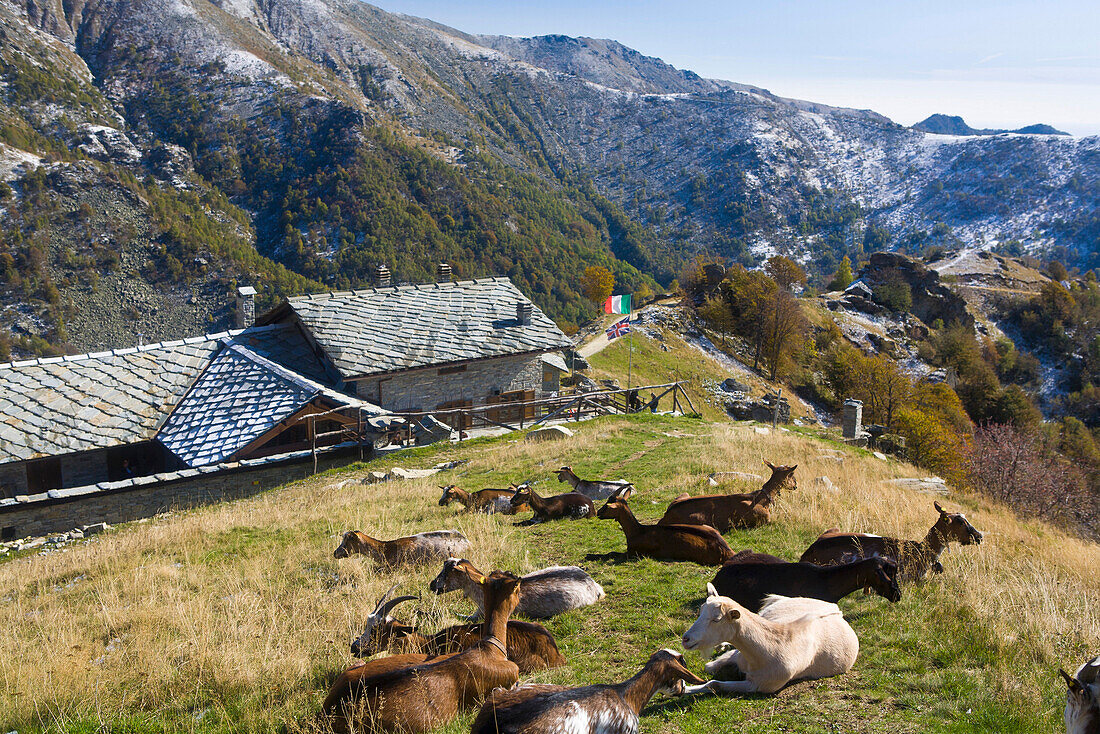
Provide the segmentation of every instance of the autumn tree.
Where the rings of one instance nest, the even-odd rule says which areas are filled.
[[[797,299],[786,288],[777,288],[765,303],[765,320],[762,325],[765,332],[766,349],[765,353],[771,380],[777,379],[784,365],[801,346],[809,328],[809,324]]]
[[[850,258],[845,254],[832,280],[828,285],[828,288],[833,291],[845,290],[853,281],[854,279]]]
[[[785,290],[789,290],[795,285],[805,285],[807,277],[802,268],[792,260],[782,255],[777,255],[768,259],[764,268],[767,275],[773,279],[779,287]]]
[[[601,265],[587,266],[583,273],[581,283],[582,291],[588,299],[598,306],[611,296],[614,288],[614,276],[611,271]]]

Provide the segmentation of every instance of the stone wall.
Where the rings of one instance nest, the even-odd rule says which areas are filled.
[[[474,405],[483,405],[492,393],[520,390],[534,390],[536,399],[542,397],[544,364],[538,355],[518,356],[484,360],[467,364],[462,372],[450,372],[448,368],[424,370],[399,374],[387,377],[362,380],[357,383],[357,394],[361,399],[378,404],[390,410],[426,411],[438,408],[441,404],[468,399]]]
[[[99,490],[67,497],[39,500],[12,505],[0,506],[0,529],[5,540],[63,532],[88,524],[103,522],[114,524],[152,516],[171,509],[183,509],[252,495],[310,475],[313,467],[311,459],[273,463],[262,467],[238,466],[218,472],[175,472],[190,475],[182,478],[152,483],[139,483],[124,488]],[[357,459],[357,451],[323,457],[319,463],[319,471]]]

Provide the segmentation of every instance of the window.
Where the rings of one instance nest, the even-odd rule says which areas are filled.
[[[439,368],[437,372],[438,375],[445,375],[465,372],[467,369],[467,365],[459,365]]]
[[[26,466],[28,490],[29,493],[38,493],[53,489],[62,488],[61,463],[59,458],[47,458],[28,462]]]
[[[8,527],[3,527],[0,531],[0,541],[6,542],[16,539],[16,529],[13,525]]]

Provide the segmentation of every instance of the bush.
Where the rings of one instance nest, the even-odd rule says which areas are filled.
[[[1073,521],[1080,519],[1080,514],[1089,504],[1084,476],[1077,468],[1058,455],[1043,440],[1039,433],[1005,424],[988,424],[976,432],[967,463],[967,478],[972,488],[995,499],[1048,520]]]
[[[911,407],[905,407],[898,411],[894,421],[895,432],[906,439],[906,455],[911,462],[935,473],[953,484],[961,484],[966,478],[966,459],[968,448],[966,437],[953,430],[936,416]]]

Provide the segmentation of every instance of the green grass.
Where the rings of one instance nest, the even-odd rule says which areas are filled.
[[[308,730],[329,681],[351,661],[346,648],[381,589],[397,581],[405,593],[423,592],[422,600],[397,612],[405,619],[419,607],[421,624],[434,628],[472,611],[472,605],[455,594],[434,598],[425,587],[438,568],[381,572],[359,557],[338,562],[331,555],[336,535],[346,528],[377,529],[379,537],[458,526],[476,543],[470,558],[483,569],[505,568],[522,573],[551,564],[581,564],[606,588],[606,600],[547,621],[569,664],[529,679],[574,685],[619,681],[633,674],[657,648],[680,648],[679,637],[695,618],[713,567],[625,557],[623,534],[612,521],[566,521],[516,528],[514,517],[469,517],[438,506],[438,483],[476,488],[535,478],[544,494],[563,490],[551,471],[566,462],[582,476],[627,477],[640,487],[631,505],[642,521],[654,521],[676,493],[703,491],[708,473],[729,468],[758,472],[760,454],[800,463],[799,490],[784,495],[772,525],[726,534],[731,545],[796,558],[821,529],[820,515],[841,524],[871,496],[919,509],[905,527],[919,529],[928,497],[880,494],[881,478],[912,474],[913,468],[848,451],[844,473],[833,474],[853,486],[841,499],[815,494],[809,481],[829,464],[816,457],[828,444],[791,434],[761,437],[698,419],[647,415],[596,419],[576,426],[577,437],[558,443],[528,445],[510,436],[419,449],[322,475],[254,498],[129,526],[51,559],[29,558],[0,565],[0,621],[19,636],[0,645],[0,709],[2,731],[219,732]],[[892,605],[877,596],[853,595],[840,603],[861,642],[860,657],[850,675],[795,684],[774,696],[654,699],[642,717],[642,732],[1049,732],[1058,729],[1064,697],[1045,644],[1057,632],[1010,620],[1012,640],[968,593],[989,571],[1016,563],[1016,543],[1005,529],[1015,522],[1001,510],[963,500],[978,527],[997,530],[986,544],[945,557],[946,573],[922,585],[905,588],[903,601]],[[471,463],[425,481],[334,489],[337,482],[378,467],[424,466],[460,456]],[[1097,631],[1063,629],[1057,656],[1097,647]],[[468,730],[473,711],[440,730],[453,734]],[[705,660],[689,652],[687,665],[699,673]],[[92,663],[116,637],[118,651]],[[27,678],[38,669],[52,685]],[[1062,537],[1042,527],[1046,543]],[[71,590],[54,589],[80,576]],[[74,639],[81,652],[64,655]]]

